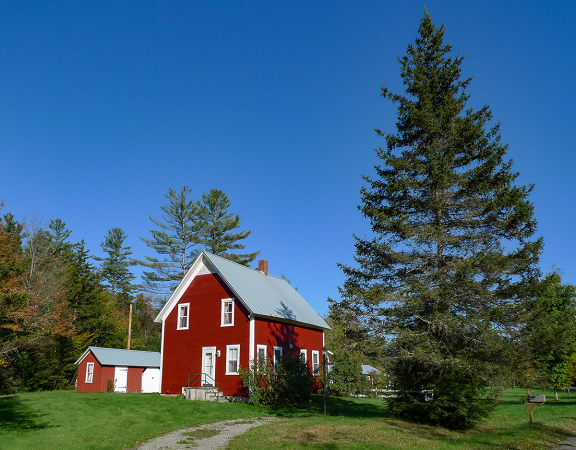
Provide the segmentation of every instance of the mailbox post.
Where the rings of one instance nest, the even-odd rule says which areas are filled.
[[[533,424],[533,411],[538,405],[542,405],[545,403],[546,399],[545,395],[530,395],[528,388],[526,391],[527,395],[527,401],[529,416],[530,423]]]

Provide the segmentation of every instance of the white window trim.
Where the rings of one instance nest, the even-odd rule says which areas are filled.
[[[304,363],[307,363],[308,361],[307,354],[307,350],[305,349],[300,349],[300,355],[304,355]]]
[[[85,383],[90,384],[94,383],[93,382],[94,374],[94,363],[92,362],[88,362],[86,368],[86,372]],[[92,372],[90,374],[90,367],[92,368]]]
[[[276,358],[276,350],[280,350],[280,354],[282,357],[283,351],[282,347],[278,346],[274,346],[273,349],[273,362],[274,371],[275,373],[276,369],[277,364],[281,361],[277,361]]]
[[[234,326],[235,310],[235,300],[236,299],[232,298],[221,299],[221,327],[223,327]],[[224,316],[225,312],[224,307],[226,302],[232,302],[232,312],[231,323],[227,324],[224,323]]]
[[[238,344],[236,345],[227,345],[226,348],[226,375],[239,375],[240,363],[240,345]],[[237,349],[237,367],[238,371],[234,372],[230,372],[229,369],[229,365],[230,359],[229,361],[230,350],[233,349]]]
[[[265,345],[257,345],[256,360],[256,367],[260,367],[261,361],[260,363],[259,357],[261,348],[262,349],[264,350],[264,357],[265,359],[263,365],[264,369],[266,367],[267,351],[267,346]]]
[[[320,372],[320,364],[319,351],[314,351],[313,349],[312,354],[312,373],[314,376],[318,376]],[[317,367],[317,368],[314,367],[315,363],[315,355],[316,357],[317,362],[318,360]]]
[[[183,304],[179,304],[178,307],[177,328],[177,330],[184,330],[189,329],[190,315],[190,303],[185,303]],[[186,324],[185,328],[181,326],[181,314],[184,307],[188,308],[187,309]]]

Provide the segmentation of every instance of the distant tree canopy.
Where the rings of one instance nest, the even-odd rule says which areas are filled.
[[[137,350],[160,351],[161,325],[153,322],[165,300],[164,294],[170,293],[188,271],[195,256],[203,249],[242,264],[250,263],[260,252],[236,253],[245,247],[241,242],[249,236],[251,231],[240,231],[240,217],[228,211],[231,202],[221,190],[213,189],[197,200],[191,199],[191,188],[185,186],[178,190],[169,189],[160,219],[150,218],[157,229],[151,230],[151,237],[141,239],[157,254],[140,261],[131,259],[132,248],[125,244],[129,236],[119,227],[110,228],[100,246],[106,257],[93,256],[83,240],[76,242],[71,241],[72,232],[61,218],[52,220],[46,225],[35,216],[20,224],[10,212],[0,218],[0,395],[32,390],[73,388],[77,371],[74,363],[89,345],[126,349],[128,336],[129,306],[133,305],[131,348]],[[136,277],[130,270],[135,263],[145,266],[141,286],[133,284]]]
[[[12,214],[6,214],[0,221],[0,394],[47,389],[73,389],[77,371],[74,363],[89,345],[122,348],[126,347],[128,320],[126,304],[133,301],[136,305],[133,329],[133,348],[160,351],[160,326],[153,322],[157,312],[154,298],[143,295],[135,299],[121,284],[133,276],[114,278],[116,289],[111,289],[110,278],[102,277],[102,268],[114,268],[114,264],[103,264],[100,270],[91,264],[92,257],[84,242],[74,243],[69,241],[71,233],[61,219],[52,220],[46,228],[35,218],[23,224],[18,223]],[[118,261],[119,273],[126,275],[123,271],[129,249],[121,246],[126,234],[113,232],[113,228],[112,241],[103,243],[103,250],[110,250],[108,262]]]
[[[370,222],[374,238],[356,238],[356,267],[341,265],[347,280],[341,289],[342,301],[366,321],[380,325],[381,333],[390,337],[386,368],[399,394],[388,402],[390,411],[397,417],[453,428],[469,428],[488,414],[493,407],[492,382],[500,379],[507,366],[506,341],[518,326],[518,317],[531,286],[539,275],[538,260],[543,240],[533,238],[536,223],[528,196],[532,188],[516,184],[518,173],[512,171],[512,163],[505,160],[506,146],[501,143],[498,124],[490,125],[493,116],[487,106],[476,111],[467,105],[470,79],[460,80],[462,57],[450,57],[451,47],[443,42],[444,27],[437,27],[425,11],[416,41],[400,59],[402,79],[406,90],[404,95],[394,94],[382,87],[382,96],[397,105],[396,133],[377,132],[386,139],[386,149],[377,149],[376,177],[364,177],[367,186],[361,190],[361,212]]]

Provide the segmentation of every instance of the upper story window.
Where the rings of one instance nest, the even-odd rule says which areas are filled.
[[[221,314],[221,326],[234,326],[234,299],[222,299]]]
[[[300,349],[300,355],[299,353],[300,359],[303,363],[307,363],[307,350],[305,349]]]
[[[178,318],[177,329],[179,330],[184,329],[188,329],[189,327],[189,321],[190,305],[191,304],[188,303],[184,304],[180,304],[178,310]]]
[[[89,362],[88,364],[87,362],[86,372],[86,376],[85,383],[93,383],[94,365],[94,363],[93,362]]]

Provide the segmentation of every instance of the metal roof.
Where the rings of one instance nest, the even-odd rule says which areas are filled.
[[[326,329],[330,328],[326,323],[286,280],[269,275],[265,275],[259,271],[239,264],[207,252],[203,251],[196,259],[187,273],[156,318],[156,323],[165,320],[191,283],[195,276],[199,274],[213,273],[218,274],[237,299],[243,304],[252,315],[296,322],[300,324]]]
[[[362,371],[364,375],[369,375],[372,373],[376,373],[374,374],[378,375],[382,372],[370,365],[363,364],[362,367]]]
[[[161,356],[159,352],[140,351],[134,350],[119,349],[90,346],[76,362],[78,365],[90,351],[95,357],[101,365],[113,366],[136,367],[160,367]]]
[[[293,321],[326,329],[330,328],[323,319],[285,279],[263,274],[259,271],[203,251],[199,257],[203,257],[208,262],[208,266],[213,266],[229,287],[252,314],[256,315]]]

